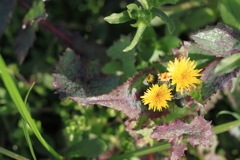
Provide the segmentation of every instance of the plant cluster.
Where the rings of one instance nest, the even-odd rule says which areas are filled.
[[[144,155],[148,154],[148,159],[168,157],[172,160],[188,157],[209,158],[216,159],[228,157],[233,158],[239,158],[237,146],[225,155],[216,149],[218,141],[216,135],[228,130],[239,143],[239,128],[232,128],[240,125],[239,91],[240,47],[240,21],[237,11],[240,4],[238,0],[229,1],[225,0],[202,1],[198,0],[138,0],[131,3],[124,1],[118,6],[115,1],[101,0],[89,0],[85,2],[76,1],[62,2],[35,0],[2,0],[0,4],[0,34],[1,38],[0,73],[3,87],[0,87],[0,123],[3,127],[0,131],[3,138],[9,133],[9,138],[0,141],[0,153],[16,159],[26,159],[31,156],[35,159],[91,159],[95,157],[99,159],[130,159],[134,157],[145,159]],[[215,114],[211,113],[210,103],[214,103],[214,98],[220,99],[219,94],[227,96],[230,101],[231,109],[222,109]],[[226,119],[219,124],[216,120],[216,115],[230,115],[238,120],[227,123]],[[61,8],[72,8],[72,12],[87,13],[89,17],[79,16]],[[16,146],[14,150],[23,156],[17,155],[10,151],[12,146]],[[128,33],[124,29],[129,23],[132,27]],[[62,102],[53,96],[53,90],[57,93]],[[12,63],[16,59],[11,58],[14,51],[18,62]],[[128,34],[136,32],[133,36],[118,35],[122,33]],[[33,81],[37,81],[36,85],[30,81],[31,77],[35,77]],[[203,152],[202,146],[208,149],[208,153]],[[120,12],[114,13],[118,8],[122,8]],[[64,17],[67,24],[61,24]],[[218,137],[220,142],[225,138]],[[190,34],[191,40],[185,35]],[[80,30],[81,34],[73,31]],[[130,24],[133,19],[136,23]],[[59,61],[56,60],[60,53]],[[232,92],[227,92],[230,87]],[[0,159],[5,157],[0,154]],[[44,127],[50,125],[50,128]]]

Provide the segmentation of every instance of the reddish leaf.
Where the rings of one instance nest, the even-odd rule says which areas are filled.
[[[140,99],[140,97],[146,89],[146,86],[143,85],[143,82],[149,73],[153,73],[156,71],[152,69],[153,70],[146,70],[136,75],[122,85],[118,87],[110,92],[106,94],[101,95],[92,97],[71,97],[72,100],[76,101],[80,105],[86,106],[96,104],[108,107],[122,112],[126,115],[132,119],[133,118],[137,119],[142,116],[145,115],[149,116],[151,118],[155,118],[156,115],[161,115],[160,112],[153,112],[152,110],[148,110],[147,108],[148,107],[143,105]]]
[[[220,24],[216,25],[218,26],[209,26],[202,30],[197,31],[190,35],[191,38],[202,48],[207,52],[208,52],[216,56],[217,57],[226,57],[230,56],[232,52],[237,44],[237,39],[239,39],[240,35],[240,33],[237,31],[233,29],[226,26],[224,26]]]
[[[187,150],[187,145],[186,143],[182,141],[182,136],[179,138],[175,138],[172,142],[171,140],[172,147],[172,151],[171,160],[177,160],[181,158],[183,156],[185,156],[184,151]]]
[[[204,74],[201,78],[203,82],[202,91],[203,100],[205,101],[209,99],[207,98],[210,98],[212,94],[216,93],[218,90],[222,90],[226,87],[231,87],[232,85],[232,79],[236,76],[239,71],[240,67],[239,67],[235,69],[231,72],[226,74],[220,75],[219,76],[214,74],[214,70],[219,62],[219,61],[216,60],[208,65],[202,73]]]
[[[0,36],[2,35],[4,31],[10,20],[10,15],[14,7],[15,1],[13,0],[1,0],[0,3]]]
[[[155,138],[158,140],[163,139],[167,139],[170,143],[174,144],[175,149],[172,154],[175,155],[172,157],[181,157],[183,154],[184,149],[185,151],[185,145],[179,143],[179,139],[181,140],[183,136],[183,134],[187,134],[189,135],[188,139],[191,145],[194,146],[200,144],[205,146],[210,145],[212,144],[213,140],[214,133],[211,128],[210,122],[208,122],[202,117],[204,116],[197,116],[192,120],[190,124],[187,123],[180,120],[177,120],[169,124],[163,124],[162,126],[158,126],[153,132],[151,136],[151,138]],[[178,152],[181,151],[183,152]]]
[[[35,29],[36,27],[28,25],[26,25],[26,28],[22,29],[19,33],[15,40],[14,44],[17,48],[16,47],[15,53],[17,56],[20,63],[22,63],[26,56],[30,47],[32,46],[34,42],[36,37],[35,34]]]

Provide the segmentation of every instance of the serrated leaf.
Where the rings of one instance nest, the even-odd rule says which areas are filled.
[[[103,140],[99,139],[93,139],[87,140],[89,139],[84,139],[80,142],[76,143],[72,146],[67,149],[66,154],[70,156],[68,157],[86,157],[90,158],[92,157],[96,157],[100,155],[105,151],[106,151],[107,147],[106,143]]]
[[[232,51],[233,51],[236,41],[233,35],[232,35],[235,31],[231,29],[228,27],[218,24],[217,26],[206,27],[205,29],[192,33],[190,36],[197,44],[207,52],[208,52],[216,56],[217,57],[226,57],[230,56]]]
[[[130,42],[130,38],[127,36],[121,36],[120,40],[119,41],[114,43],[111,47],[109,47],[107,51],[107,55],[109,55],[114,60],[120,60],[122,64],[122,70],[126,75],[130,77],[130,76],[134,75],[135,71],[136,71],[135,66],[135,55],[136,53],[134,49],[131,50],[127,52],[123,52],[123,49],[127,47]]]
[[[177,160],[181,158],[183,156],[185,156],[184,153],[185,150],[187,150],[187,144],[182,141],[182,137],[180,138],[176,137],[178,138],[176,138],[171,142],[172,146],[172,148],[173,152],[172,150],[171,160]]]
[[[217,75],[225,74],[230,72],[234,69],[238,67],[240,67],[240,53],[236,53],[238,54],[234,54],[228,57],[221,60],[216,67],[214,73]]]
[[[20,63],[22,63],[27,55],[29,48],[32,47],[33,44],[36,38],[35,32],[36,30],[36,26],[26,25],[26,28],[22,29],[18,34],[18,35],[15,40],[14,42],[14,46],[16,47],[15,53],[17,56]]]
[[[220,0],[219,3],[219,8],[220,14],[224,23],[229,25],[239,30],[240,30],[240,18],[239,20],[240,14],[239,10],[240,6],[240,1],[238,0]]]
[[[10,15],[14,7],[15,3],[15,1],[13,0],[1,0],[0,3],[0,36],[2,35],[6,27],[10,21]]]
[[[80,60],[80,56],[77,56],[72,50],[68,49],[67,49],[61,57],[59,63],[57,64],[55,68],[56,68],[54,75],[53,73],[54,79],[53,85],[56,90],[56,93],[59,93],[61,99],[64,99],[70,96],[77,96],[82,97],[93,96],[101,94],[110,92],[112,89],[116,87],[119,81],[119,78],[115,77],[103,77],[99,75],[100,73],[100,69],[99,65],[97,61],[85,62],[85,63]]]
[[[30,22],[30,21],[44,19],[48,16],[47,15],[45,12],[44,3],[42,0],[35,0],[33,3],[31,8],[25,16],[23,20],[23,23],[26,24]]]
[[[111,24],[115,24],[124,23],[132,19],[130,18],[127,11],[124,11],[120,13],[114,13],[109,16],[105,17],[104,20]]]
[[[219,61],[216,60],[208,65],[202,73],[204,75],[201,77],[203,84],[202,88],[202,92],[203,100],[205,101],[213,94],[217,92],[218,90],[222,90],[226,87],[231,87],[232,85],[232,79],[236,76],[239,71],[239,67],[233,70],[232,71],[232,72],[218,76],[214,74],[214,70],[219,62]]]
[[[147,110],[147,106],[143,105],[140,99],[140,97],[147,88],[143,83],[144,80],[150,72],[154,74],[156,71],[152,69],[150,70],[146,70],[134,76],[122,85],[117,87],[117,88],[106,94],[99,95],[99,96],[86,97],[82,97],[76,96],[70,98],[78,103],[80,107],[82,105],[87,107],[87,106],[96,104],[104,106],[120,111],[130,118],[133,119],[137,119],[142,116],[145,115],[150,118],[157,118],[161,116],[160,112],[154,112],[151,110]]]
[[[194,42],[186,41],[184,41],[182,47],[181,45],[180,49],[172,49],[174,55],[179,56],[189,57],[197,63],[197,67],[198,69],[202,69],[203,68],[216,59],[216,57],[211,54],[206,52],[204,49],[200,48],[198,44]]]
[[[164,124],[160,126],[157,127],[152,133],[151,138],[155,138],[158,140],[162,139],[166,139],[177,149],[172,151],[174,152],[171,154],[175,156],[173,157],[180,157],[184,155],[183,151],[185,150],[185,146],[181,140],[184,134],[185,134],[189,135],[188,140],[192,146],[194,146],[200,144],[205,146],[212,145],[213,141],[214,132],[213,132],[210,124],[211,122],[206,121],[203,116],[196,116],[189,124],[180,120],[179,119],[169,124]]]

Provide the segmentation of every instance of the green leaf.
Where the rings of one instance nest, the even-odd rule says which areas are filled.
[[[41,0],[35,0],[33,3],[31,8],[25,16],[23,20],[23,23],[26,24],[31,21],[36,20],[45,19],[47,16],[46,12],[45,14],[44,2]]]
[[[17,56],[20,63],[22,63],[25,58],[27,55],[29,49],[33,44],[35,40],[36,36],[35,34],[36,28],[35,26],[26,25],[26,28],[23,29],[19,32],[17,37],[16,38],[14,42],[15,47],[17,47],[15,51],[15,53]]]
[[[155,7],[159,7],[160,5],[168,3],[174,4],[178,1],[176,0],[150,0],[149,4],[151,4]]]
[[[103,153],[107,148],[107,146],[103,140],[98,139],[94,139],[88,140],[89,139],[84,139],[80,142],[76,143],[67,149],[66,154],[70,157],[86,157],[90,158],[92,157],[96,157]]]
[[[130,38],[126,36],[121,36],[121,37],[119,41],[114,43],[107,51],[107,54],[114,60],[120,60],[122,64],[121,71],[123,71],[126,76],[130,77],[135,74],[136,69],[135,68],[135,55],[136,53],[134,49],[131,50],[127,52],[123,52],[122,50],[130,43]]]
[[[225,74],[230,72],[234,69],[238,67],[240,67],[240,53],[236,53],[238,54],[234,54],[228,57],[221,60],[216,67],[214,71],[215,74],[218,75]]]
[[[140,12],[141,8],[139,8],[136,4],[132,3],[128,5],[127,6],[127,11],[130,17],[130,18],[134,19],[138,19],[139,15],[139,10]]]
[[[15,1],[13,0],[1,0],[0,3],[0,36],[2,35],[6,27],[10,21],[10,15],[14,7]]]
[[[237,29],[240,30],[240,18],[239,20],[240,14],[239,10],[240,6],[240,1],[238,0],[220,0],[219,3],[219,8],[220,14],[224,23]]]
[[[149,61],[149,60],[152,56],[154,52],[156,45],[157,40],[156,39],[156,34],[153,28],[151,27],[146,27],[146,28],[143,34],[142,39],[141,39],[139,44],[140,44],[138,49],[141,51],[139,53],[144,61]]]
[[[154,15],[159,16],[157,17],[161,18],[162,21],[165,22],[168,27],[168,30],[171,35],[174,31],[175,30],[175,26],[173,22],[164,12],[157,8],[152,8],[151,11],[153,14]]]
[[[105,17],[104,20],[111,24],[115,24],[124,23],[132,19],[130,18],[127,11],[124,11],[120,13],[114,13],[109,16]]]
[[[216,17],[216,14],[213,9],[209,8],[205,7],[207,8],[203,8],[195,9],[191,14],[191,16],[185,16],[182,20],[182,22],[186,24],[187,28],[189,28],[195,30],[208,24],[215,21]],[[202,20],[199,20],[200,19]]]
[[[207,52],[208,52],[216,56],[217,57],[226,57],[230,56],[236,42],[235,37],[236,36],[238,36],[237,32],[235,33],[234,34],[235,31],[228,27],[220,24],[219,24],[216,26],[206,27],[205,29],[197,31],[191,34],[190,37],[202,48]]]
[[[122,70],[121,63],[122,62],[116,61],[111,61],[107,63],[103,66],[102,71],[103,73],[108,74],[112,74],[116,75],[117,73],[117,71],[121,71]]]
[[[240,120],[240,115],[239,114],[235,112],[232,112],[224,110],[222,111],[221,111],[215,116],[218,117],[220,115],[227,114],[231,115],[237,119],[238,120]]]

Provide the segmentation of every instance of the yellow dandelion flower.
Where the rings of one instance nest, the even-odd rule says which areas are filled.
[[[198,73],[202,70],[195,70],[196,65],[195,61],[190,61],[190,58],[182,57],[178,60],[176,57],[174,62],[170,61],[167,69],[171,77],[172,81],[172,85],[176,84],[176,91],[181,93],[182,95],[185,90],[189,92],[192,88],[196,88],[196,85],[194,84],[198,84],[201,83],[201,80],[196,77],[203,75]]]
[[[167,88],[167,84],[164,84],[160,86],[158,84],[154,84],[153,86],[148,89],[147,90],[144,94],[144,95],[139,98],[142,98],[142,102],[146,105],[148,104],[149,106],[148,110],[153,109],[154,111],[157,110],[162,111],[163,108],[165,108],[169,107],[167,101],[171,101],[171,97],[172,99],[173,95],[171,95],[171,89],[169,89]]]
[[[150,74],[144,79],[149,83],[155,82],[154,81],[155,78],[154,75]]]
[[[167,72],[165,72],[161,74],[158,74],[158,79],[161,81],[169,81],[170,79],[170,74]]]

